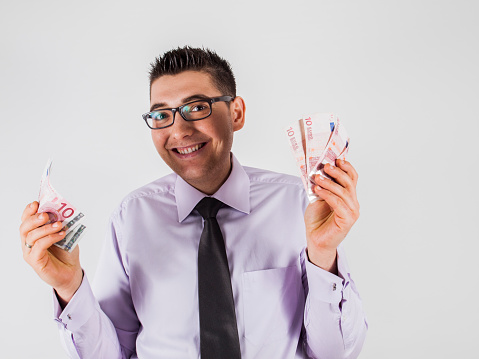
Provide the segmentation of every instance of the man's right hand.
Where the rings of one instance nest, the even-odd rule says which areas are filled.
[[[63,308],[70,301],[82,282],[83,274],[80,264],[78,245],[71,253],[52,245],[64,238],[65,234],[62,230],[61,222],[46,224],[50,217],[45,213],[37,213],[39,203],[35,201],[27,206],[22,214],[20,230],[21,247],[23,252],[23,256],[25,260],[45,282],[54,288]]]

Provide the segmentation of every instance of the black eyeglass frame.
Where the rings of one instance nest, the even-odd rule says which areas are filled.
[[[212,104],[216,102],[228,102],[232,101],[235,97],[227,95],[218,97],[199,99],[186,103],[176,108],[166,108],[156,109],[153,111],[148,112],[142,115],[142,117],[149,128],[153,130],[161,129],[169,127],[173,125],[175,120],[175,115],[177,111],[185,121],[195,121],[202,120],[208,117],[212,114]],[[201,118],[195,119],[188,119],[183,115],[182,109],[186,106],[199,101],[205,101],[209,103],[209,110],[210,108],[209,114]],[[151,113],[160,111],[162,110],[168,110],[172,111],[173,115],[173,119],[171,123],[163,127],[151,127],[148,123],[148,117]]]

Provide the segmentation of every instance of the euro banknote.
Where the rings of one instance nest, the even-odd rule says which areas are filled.
[[[287,134],[290,146],[297,165],[300,170],[300,174],[310,203],[315,201],[319,198],[313,191],[315,175],[319,174],[325,177],[330,178],[323,170],[324,166],[329,163],[334,166],[336,159],[345,159],[349,148],[349,138],[343,124],[340,121],[338,116],[332,113],[318,113],[304,116],[300,120],[293,123],[285,129]]]
[[[289,144],[291,149],[298,168],[299,168],[302,181],[306,191],[308,190],[308,177],[306,160],[305,153],[306,144],[305,143],[304,136],[301,134],[304,133],[303,124],[302,120],[296,121],[286,128],[286,133],[288,138]]]
[[[321,155],[315,164],[308,173],[311,181],[315,175],[319,174],[329,178],[329,176],[323,171],[324,165],[329,164],[335,166],[336,159],[344,159],[348,151],[349,145],[349,138],[342,122],[341,123],[338,117],[335,122],[334,128],[328,142]]]
[[[82,223],[84,216],[80,211],[56,191],[52,186],[50,182],[50,177],[52,164],[52,160],[49,159],[43,173],[41,180],[39,198],[39,206],[38,213],[47,213],[49,217],[49,221],[46,223],[51,223],[59,221],[62,223],[62,228],[66,233],[64,239],[54,244],[57,246],[69,252],[73,250],[84,233],[86,228]]]

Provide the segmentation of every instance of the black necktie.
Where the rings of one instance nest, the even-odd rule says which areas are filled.
[[[204,227],[200,241],[198,255],[198,286],[200,330],[200,350],[202,359],[240,359],[241,357],[231,282],[228,264],[223,237],[215,216],[224,203],[211,197],[205,197],[195,207],[204,219]]]

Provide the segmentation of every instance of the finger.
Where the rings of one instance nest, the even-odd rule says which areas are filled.
[[[360,208],[359,203],[356,198],[355,206],[350,206],[338,196],[328,190],[324,189],[320,189],[320,186],[316,186],[312,189],[317,193],[321,193],[321,195],[324,200],[339,217],[351,225],[355,223],[359,217],[360,213]]]
[[[52,246],[56,243],[63,239],[65,235],[65,231],[60,231],[62,232],[53,233],[47,236],[42,237],[38,239],[32,247],[30,254],[30,258],[33,262],[44,256],[45,252]]]
[[[58,232],[62,229],[62,227],[61,222],[55,222],[55,223],[42,226],[33,230],[29,231],[25,238],[25,243],[26,243],[31,246],[34,246],[37,241],[42,238]]]
[[[353,181],[356,186],[358,179],[358,174],[354,167],[347,161],[337,159],[335,164],[345,172],[347,173],[349,177],[353,180]]]
[[[344,199],[348,196],[354,199],[356,198],[356,186],[352,179],[348,175],[348,174],[341,169],[332,165],[328,164],[323,169],[325,173],[334,180],[327,182],[324,176],[316,175],[315,179],[315,183],[321,186],[327,185],[327,188],[332,190],[336,194],[340,196]],[[335,183],[339,186],[334,186]]]
[[[350,190],[345,188],[339,184],[322,176],[317,176],[315,179],[317,184],[320,188],[325,189],[337,196],[353,211],[357,206],[357,200],[356,195],[354,190]],[[322,193],[322,191],[319,192]]]
[[[330,191],[326,189],[322,189],[318,188],[320,186],[314,186],[313,190],[314,190],[316,194],[320,195],[323,200],[327,203],[335,214],[340,218],[347,221],[351,216],[351,211],[349,208],[341,198]]]
[[[335,180],[340,185],[348,190],[353,190],[355,189],[355,185],[351,177],[344,171],[342,169],[330,164],[327,164],[324,168],[325,173]]]
[[[20,226],[20,233],[21,241],[24,242],[26,237],[27,236],[29,232],[42,226],[49,221],[49,217],[48,214],[44,213],[39,213],[41,214],[35,214],[28,217],[24,220]]]
[[[38,207],[38,203],[39,202],[35,201],[26,206],[26,207],[23,212],[21,217],[21,221],[24,222],[26,218],[30,217],[31,216],[37,212]]]
[[[63,230],[62,232],[52,234],[38,239],[31,249],[27,249],[27,250],[23,252],[23,257],[25,261],[37,271],[38,270],[44,268],[47,263],[49,255],[50,249],[55,243],[63,239],[65,234]]]

